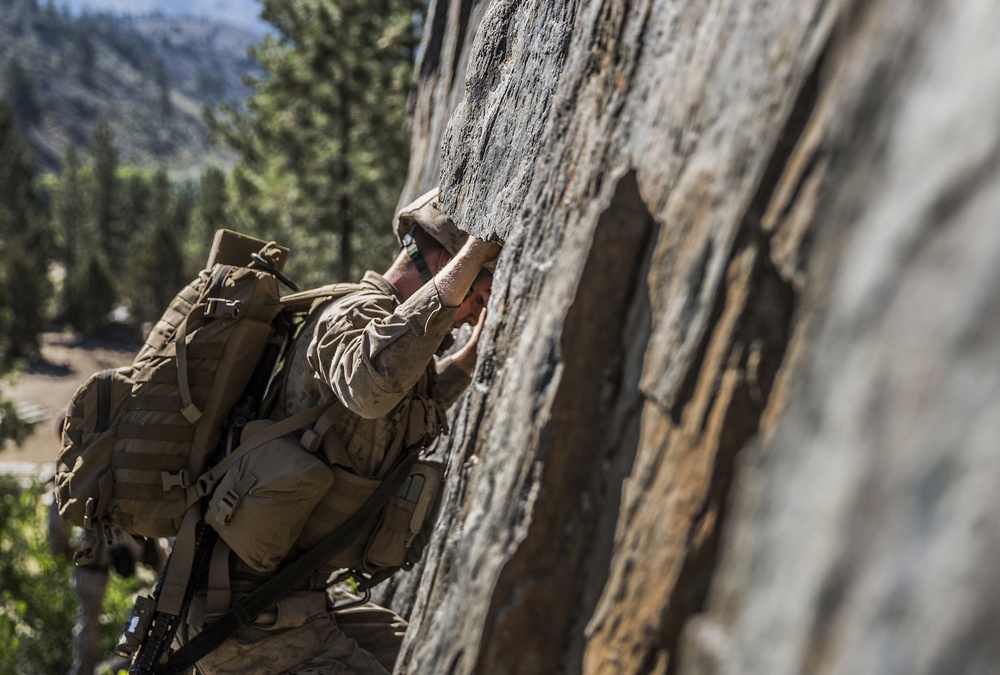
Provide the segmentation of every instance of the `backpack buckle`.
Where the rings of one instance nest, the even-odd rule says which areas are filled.
[[[176,472],[171,472],[165,471],[161,473],[161,479],[163,490],[167,492],[177,487],[185,489],[191,485],[189,473],[186,469]]]
[[[217,510],[220,517],[223,523],[228,523],[232,517],[232,515],[240,501],[241,497],[240,495],[231,490],[227,490],[220,500]]]
[[[234,318],[238,316],[241,308],[241,304],[239,300],[229,300],[222,298],[208,298],[206,301],[205,316],[215,318]]]

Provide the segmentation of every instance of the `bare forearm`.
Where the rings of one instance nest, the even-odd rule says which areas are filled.
[[[455,307],[461,304],[483,266],[498,256],[501,247],[497,244],[486,242],[470,237],[459,252],[434,278],[434,282],[443,305],[447,307]]]

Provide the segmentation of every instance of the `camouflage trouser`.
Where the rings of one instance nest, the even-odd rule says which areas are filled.
[[[195,670],[202,675],[384,675],[391,672],[407,625],[397,614],[371,603],[338,611],[327,611],[329,600],[324,591],[303,591],[289,594],[270,609],[261,614],[252,626],[243,628],[199,662]],[[188,627],[188,639],[197,634],[197,628]]]

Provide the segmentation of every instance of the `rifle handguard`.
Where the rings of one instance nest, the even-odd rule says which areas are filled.
[[[156,601],[148,595],[138,595],[114,652],[117,655],[124,658],[131,658],[140,648],[149,631],[156,608]]]

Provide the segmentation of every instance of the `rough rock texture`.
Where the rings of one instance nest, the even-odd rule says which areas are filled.
[[[440,179],[446,205],[471,233],[507,242],[497,272],[476,384],[455,415],[451,437],[439,450],[450,458],[448,505],[422,566],[381,593],[412,620],[399,673],[988,673],[1000,662],[999,528],[1000,346],[1000,5],[990,0],[784,0],[771,2],[644,0],[446,2],[432,2],[413,110],[414,154],[405,201]]]

